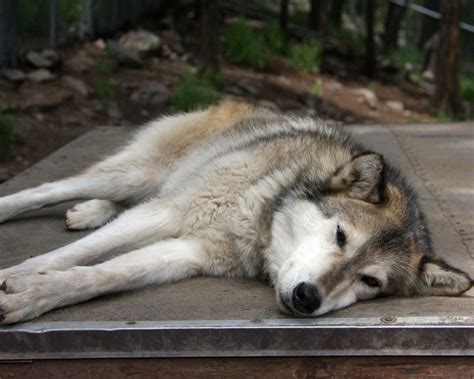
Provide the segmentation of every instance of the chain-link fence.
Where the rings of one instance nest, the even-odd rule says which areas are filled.
[[[157,0],[43,0],[39,1],[23,0],[0,0],[0,67],[15,66],[17,54],[30,49],[36,49],[55,46],[68,40],[80,38],[92,38],[97,35],[102,35],[113,32],[122,27],[133,26],[137,23],[145,12],[150,12],[158,9],[161,2]]]

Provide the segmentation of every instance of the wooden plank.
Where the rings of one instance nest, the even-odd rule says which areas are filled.
[[[474,357],[420,357],[408,356],[406,357],[305,357],[263,358],[186,358],[164,359],[117,359],[75,360],[50,360],[12,363],[6,362],[0,364],[0,379],[13,378],[148,378],[211,378],[215,377],[238,378],[252,377],[267,378],[310,378],[317,377],[384,378],[384,379],[405,377],[414,378],[474,378]]]

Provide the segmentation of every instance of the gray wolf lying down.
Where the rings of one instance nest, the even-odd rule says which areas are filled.
[[[142,129],[128,145],[111,157],[72,177],[0,198],[0,221],[5,221],[21,213],[71,199],[90,199],[68,210],[65,225],[70,229],[100,228],[74,243],[0,271],[0,320],[4,325],[30,319],[55,308],[77,303],[108,293],[179,280],[200,275],[209,276],[253,278],[266,276],[275,289],[277,301],[282,311],[299,316],[318,316],[365,299],[389,295],[460,295],[472,286],[468,275],[433,256],[429,234],[415,194],[396,170],[386,163],[380,154],[368,151],[339,129],[305,117],[284,114],[242,103],[225,102],[207,110],[167,117],[152,122]],[[130,251],[117,257],[118,248]]]

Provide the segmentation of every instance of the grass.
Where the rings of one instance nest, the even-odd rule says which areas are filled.
[[[290,45],[289,56],[290,60],[293,65],[307,72],[311,72],[318,71],[321,63],[321,47],[320,43],[314,40],[310,39],[302,43]]]
[[[263,69],[266,67],[269,54],[269,50],[265,46],[264,38],[258,34],[246,23],[244,19],[239,19],[239,20],[225,29],[223,40],[223,46],[226,57],[233,63],[240,64],[256,69]]]
[[[10,154],[12,146],[18,139],[15,133],[18,125],[13,119],[9,117],[4,114],[0,113],[0,160],[5,159]]]
[[[190,72],[184,76],[178,85],[172,98],[171,99],[171,103],[175,111],[183,111],[185,112],[209,106],[217,100],[216,85],[208,76],[201,77],[197,72]]]
[[[116,101],[116,88],[120,85],[120,81],[116,79],[100,79],[95,82],[92,94],[93,96],[102,100],[112,101]]]

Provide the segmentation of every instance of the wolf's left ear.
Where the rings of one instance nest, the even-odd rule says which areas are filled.
[[[418,274],[420,283],[419,288],[420,294],[429,295],[458,295],[470,289],[473,283],[468,274],[451,266],[441,259],[424,255],[421,259],[419,265],[419,270]]]
[[[350,197],[366,201],[370,203],[377,204],[381,203],[384,199],[385,181],[384,175],[385,167],[384,161],[382,155],[372,152],[368,152],[357,155],[348,163],[339,168],[331,179],[329,185],[330,190],[334,192],[345,192]]]

